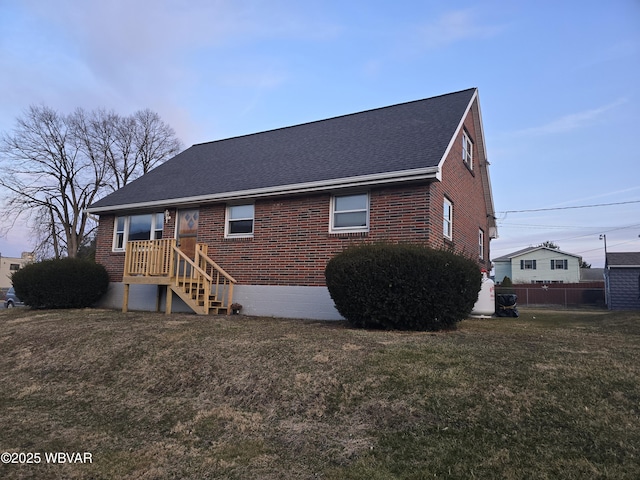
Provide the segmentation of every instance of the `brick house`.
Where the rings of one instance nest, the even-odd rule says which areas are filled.
[[[195,312],[229,311],[231,301],[242,304],[244,314],[327,319],[340,319],[325,285],[324,270],[329,258],[350,245],[365,242],[415,242],[439,248],[451,248],[477,259],[480,266],[490,270],[489,243],[497,234],[477,88],[440,96],[294,126],[192,146],[159,167],[92,205],[87,211],[100,216],[96,258],[109,272],[112,287],[104,301],[105,306],[142,309],[161,308],[171,312],[174,294]],[[195,309],[192,300],[205,307]]]

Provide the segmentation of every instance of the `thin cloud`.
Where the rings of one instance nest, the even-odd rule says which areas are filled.
[[[514,133],[517,135],[528,136],[536,136],[563,133],[580,129],[594,124],[607,112],[620,106],[627,103],[627,99],[623,98],[604,106],[575,113],[565,115],[541,126],[527,128]]]
[[[334,39],[340,35],[341,27],[317,17],[312,17],[303,9],[277,9],[261,3],[234,2],[222,0],[195,0],[185,3],[168,0],[115,0],[85,4],[76,0],[60,0],[56,2],[41,0],[28,0],[24,5],[24,11],[46,26],[59,43],[50,54],[57,57],[63,52],[72,52],[101,86],[98,91],[111,87],[127,97],[143,99],[150,85],[161,86],[168,92],[189,81],[193,69],[214,68],[228,49],[263,39],[283,39],[319,42]],[[270,83],[278,83],[283,80],[271,78]],[[266,76],[272,72],[258,73]]]
[[[577,198],[565,201],[558,204],[552,206],[562,206],[567,204],[578,203],[583,203],[585,202],[608,197],[614,197],[621,201],[627,200],[627,196],[623,196],[623,194],[640,190],[640,186],[636,186],[628,188],[620,189],[599,194],[590,196]],[[631,200],[635,200],[635,196],[634,198]]]
[[[418,31],[418,42],[421,47],[429,49],[441,48],[460,41],[489,38],[497,35],[504,30],[504,26],[492,25],[483,25],[478,22],[478,16],[473,8],[448,12],[439,17],[436,21],[423,26]]]

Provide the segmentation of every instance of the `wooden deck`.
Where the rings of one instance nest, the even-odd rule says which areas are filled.
[[[130,284],[157,285],[156,310],[160,311],[160,301],[162,290],[166,288],[166,302],[165,313],[170,314],[172,309],[173,293],[177,294],[195,313],[205,315],[211,313],[230,313],[233,300],[233,288],[236,281],[207,255],[207,244],[196,244],[195,259],[188,258],[177,246],[175,239],[163,239],[159,240],[137,241],[127,242],[123,278],[124,289],[123,312],[128,310]]]

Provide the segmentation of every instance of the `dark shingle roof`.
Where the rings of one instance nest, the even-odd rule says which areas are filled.
[[[131,206],[138,204],[179,202],[189,198],[212,196],[233,192],[245,192],[274,187],[305,184],[371,175],[386,175],[400,171],[429,168],[438,166],[476,91],[475,88],[440,96],[255,134],[195,145],[138,179],[92,205],[90,211],[108,211],[108,207]]]
[[[606,262],[609,267],[620,267],[624,266],[627,267],[631,266],[636,267],[640,267],[640,252],[608,252],[606,255]]]

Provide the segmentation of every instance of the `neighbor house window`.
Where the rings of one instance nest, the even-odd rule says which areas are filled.
[[[479,243],[479,257],[480,259],[484,259],[484,231],[481,229],[479,229],[478,241]]]
[[[137,240],[153,240],[162,238],[162,234],[164,223],[164,214],[160,213],[145,214],[116,217],[114,232],[113,251],[124,251],[127,242]]]
[[[463,130],[462,143],[462,156],[463,162],[467,165],[469,169],[473,169],[473,143],[470,138],[466,130]]]
[[[559,270],[568,270],[568,260],[566,259],[555,259],[557,260],[552,259],[551,262],[551,269],[554,270],[558,269]]]
[[[226,237],[249,237],[253,236],[254,216],[254,204],[247,204],[245,205],[233,205],[227,207]]]
[[[536,260],[521,260],[520,263],[520,269],[523,270],[535,270],[536,268]]]
[[[9,270],[12,271],[18,271],[20,268],[20,264],[10,264],[9,266]]]
[[[366,192],[361,194],[357,194],[333,196],[331,202],[331,219],[330,230],[333,232],[358,231],[368,231],[369,225],[369,196]]]
[[[453,211],[453,207],[452,202],[448,199],[444,197],[443,206],[443,236],[449,239],[452,239],[452,233]]]

